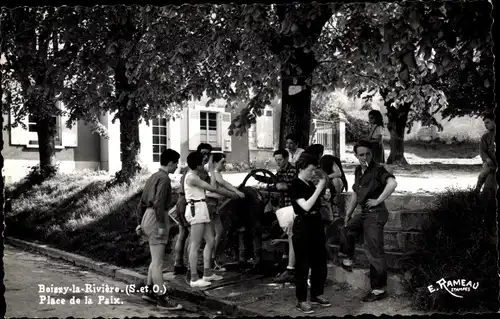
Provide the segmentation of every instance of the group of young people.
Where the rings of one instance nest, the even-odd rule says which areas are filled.
[[[279,223],[288,238],[289,248],[286,258],[288,264],[285,271],[276,277],[277,281],[293,281],[296,286],[297,309],[307,314],[314,313],[312,305],[330,306],[329,302],[323,295],[327,274],[327,251],[325,233],[326,229],[339,214],[339,198],[341,193],[348,190],[348,184],[339,158],[331,155],[323,155],[324,147],[319,144],[314,144],[305,149],[298,148],[298,138],[290,134],[287,138],[287,149],[281,149],[274,152],[274,158],[279,168],[277,172],[277,189],[286,193],[276,214]],[[372,290],[362,298],[366,302],[382,299],[386,296],[387,267],[384,256],[383,229],[388,217],[388,211],[383,201],[392,194],[397,186],[394,175],[388,172],[382,164],[378,162],[373,154],[380,150],[378,141],[367,139],[356,144],[353,149],[360,164],[355,170],[355,182],[352,188],[354,192],[347,207],[341,239],[341,266],[348,271],[352,271],[355,242],[363,232],[367,244],[368,256],[370,263],[370,276]],[[353,214],[356,206],[361,206],[361,214]],[[307,287],[311,288],[309,301],[307,301]]]
[[[184,249],[188,235],[190,235],[189,250],[190,286],[194,288],[208,287],[214,281],[222,280],[223,277],[214,272],[224,270],[216,261],[217,251],[222,232],[222,226],[218,213],[222,198],[243,198],[245,195],[232,185],[223,179],[221,172],[225,166],[225,155],[221,153],[212,153],[212,147],[208,144],[201,143],[196,151],[189,154],[187,158],[187,167],[183,170],[177,202],[174,216],[168,215],[168,210],[172,205],[172,187],[169,175],[177,171],[180,154],[172,149],[164,150],[160,157],[160,169],[147,180],[138,208],[138,217],[139,225],[136,229],[137,233],[147,239],[150,248],[151,260],[148,272],[146,291],[143,295],[143,299],[156,304],[161,308],[169,310],[180,310],[183,306],[174,302],[158,287],[164,287],[163,276],[162,272],[165,248],[169,240],[169,218],[171,217],[179,224],[179,235],[175,247],[175,254],[174,275],[186,274],[188,269],[184,264]],[[203,273],[197,273],[198,253],[203,240],[205,244],[203,251]]]
[[[284,196],[276,215],[279,223],[288,237],[289,249],[287,256],[287,268],[276,280],[292,281],[296,284],[297,309],[307,314],[314,312],[311,305],[330,306],[330,302],[323,296],[327,274],[327,253],[325,229],[339,214],[339,197],[341,192],[348,189],[347,181],[339,159],[331,155],[323,155],[324,147],[319,144],[314,144],[305,149],[298,148],[298,138],[291,134],[287,138],[287,149],[279,149],[273,153],[278,166],[276,187]],[[179,225],[179,235],[175,247],[174,274],[186,274],[188,269],[184,264],[184,246],[190,233],[189,256],[190,286],[194,288],[208,287],[212,282],[223,278],[219,273],[225,269],[216,261],[222,229],[219,213],[223,198],[235,199],[244,198],[245,194],[223,179],[221,172],[225,169],[225,156],[221,153],[213,153],[210,144],[200,144],[196,152],[190,153],[187,158],[187,166],[182,173],[180,189],[176,207],[176,216],[171,216]],[[360,163],[355,172],[354,193],[346,211],[343,241],[341,247],[344,258],[341,266],[351,272],[356,239],[363,231],[368,245],[372,290],[363,300],[370,301],[377,300],[385,296],[386,270],[383,247],[383,227],[387,219],[388,212],[383,202],[396,188],[394,176],[373,159],[373,142],[363,141],[355,145],[354,150]],[[149,243],[151,259],[147,280],[147,290],[143,298],[165,309],[173,310],[182,309],[182,305],[174,303],[164,292],[158,291],[158,287],[164,287],[162,271],[165,247],[169,240],[167,211],[172,205],[172,188],[169,175],[177,170],[180,154],[168,148],[161,154],[159,171],[153,174],[147,181],[139,204],[137,233],[145,237]],[[204,239],[205,245],[203,252],[203,274],[197,272],[198,252]],[[354,210],[359,204],[362,208],[362,214],[353,215]],[[310,287],[310,298],[307,302],[307,288]]]

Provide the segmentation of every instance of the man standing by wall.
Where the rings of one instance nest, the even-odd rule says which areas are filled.
[[[497,166],[496,156],[495,151],[496,153],[495,135],[496,137],[496,124],[494,118],[494,114],[488,112],[483,118],[484,125],[488,132],[482,135],[480,143],[479,153],[483,162],[483,168],[477,182],[476,191],[480,192],[484,184],[484,192],[496,191],[496,187],[495,174]]]
[[[394,191],[397,186],[394,175],[390,173],[381,165],[373,161],[370,141],[361,141],[354,146],[354,152],[360,163],[355,170],[355,182],[353,186],[353,192],[346,212],[344,234],[341,241],[341,253],[347,255],[347,259],[342,260],[342,267],[348,271],[352,271],[352,266],[355,249],[355,243],[359,235],[363,232],[368,254],[367,255],[370,265],[370,280],[372,290],[362,298],[364,302],[376,301],[386,297],[387,271],[384,248],[384,227],[388,218],[388,211],[384,202]],[[362,213],[353,215],[354,210],[360,204],[362,208]]]
[[[476,191],[479,192],[483,189],[481,196],[486,206],[486,221],[491,235],[495,236],[496,224],[495,218],[496,216],[496,193],[497,189],[496,174],[497,165],[496,154],[496,145],[495,141],[496,131],[496,125],[493,113],[487,113],[483,118],[484,125],[488,132],[481,137],[479,152],[483,162],[483,168],[477,182]]]

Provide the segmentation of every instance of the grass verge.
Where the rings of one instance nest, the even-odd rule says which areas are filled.
[[[123,185],[106,188],[106,184],[110,179],[107,175],[85,171],[71,174],[57,174],[51,179],[45,181],[29,190],[12,202],[12,211],[6,215],[6,235],[28,240],[38,240],[54,246],[63,250],[79,254],[123,267],[132,267],[145,263],[149,258],[147,249],[138,244],[139,240],[134,231],[137,225],[137,221],[135,217],[136,207],[147,176],[140,175],[134,179],[130,185]]]

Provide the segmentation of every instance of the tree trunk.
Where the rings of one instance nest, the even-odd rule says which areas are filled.
[[[387,108],[388,122],[388,129],[390,133],[390,154],[386,162],[388,164],[396,164],[407,165],[408,163],[404,155],[404,138],[408,116],[410,110],[411,104],[405,104],[401,106],[397,109],[394,107],[386,104]]]
[[[56,122],[54,117],[45,117],[41,118],[36,118],[36,128],[38,137],[39,151],[40,163],[40,167],[41,171],[49,173],[54,169],[55,163],[55,138],[57,133],[57,129]]]
[[[6,208],[5,203],[5,188],[3,172],[4,163],[3,150],[4,142],[3,138],[3,134],[0,141],[0,188],[1,186],[0,193],[0,206],[1,210],[0,225],[0,232],[4,235],[4,230],[5,224],[4,224],[6,212],[5,209]],[[3,106],[3,97],[2,74],[2,70],[0,70],[0,129],[3,133],[3,115],[4,113]],[[4,244],[3,240],[4,236],[2,236],[2,240],[0,252],[3,257],[4,249]],[[6,309],[6,305],[3,297],[0,303],[0,307]]]
[[[286,141],[285,139],[287,135],[291,133],[296,134],[299,138],[299,147],[304,148],[308,146],[309,142],[311,115],[311,88],[305,84],[303,79],[299,79],[297,85],[303,87],[302,91],[294,95],[289,95],[289,88],[294,85],[292,79],[282,74],[282,107],[280,123],[280,133],[279,144],[280,148],[284,148]]]
[[[116,181],[119,183],[129,183],[132,177],[133,177],[139,172],[141,168],[138,162],[138,155],[140,150],[139,127],[140,111],[133,105],[129,105],[129,95],[136,90],[136,86],[129,83],[128,78],[126,75],[126,62],[121,59],[115,69],[115,76],[117,96],[119,96],[124,93],[125,97],[120,102],[117,116],[120,121],[120,141],[121,159],[122,167],[121,171],[116,174]]]
[[[118,113],[118,117],[120,121],[120,141],[121,159],[122,167],[121,171],[117,173],[117,181],[122,182],[129,183],[132,177],[133,177],[139,172],[141,168],[138,162],[138,157],[140,149],[139,130],[139,112],[132,110],[123,110]]]
[[[309,141],[311,125],[311,86],[306,84],[306,79],[310,78],[318,64],[314,52],[312,48],[317,42],[324,26],[333,14],[334,8],[330,5],[322,5],[319,11],[314,7],[306,5],[299,9],[299,15],[308,16],[312,9],[316,18],[311,21],[307,21],[295,19],[286,13],[296,11],[295,4],[285,4],[281,5],[277,5],[276,13],[281,25],[285,24],[287,19],[298,28],[297,34],[302,34],[306,39],[306,47],[298,47],[296,41],[295,34],[284,35],[278,38],[277,42],[271,45],[271,51],[277,55],[292,53],[286,63],[281,65],[282,99],[282,110],[280,122],[279,147],[284,147],[286,135],[293,133],[298,135],[299,141],[299,147],[305,148],[309,145]],[[291,95],[289,93],[290,86],[300,86],[301,90],[297,94]],[[297,84],[292,83],[294,76],[297,80]]]

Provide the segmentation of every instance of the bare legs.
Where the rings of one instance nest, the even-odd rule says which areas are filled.
[[[164,283],[162,269],[163,271],[163,263],[165,248],[165,244],[154,244],[156,245],[149,244],[152,259],[148,270],[147,285],[156,285],[162,292]]]
[[[223,230],[223,226],[219,216],[217,215],[211,222],[211,227],[213,231],[214,237],[214,245],[212,253],[212,256],[211,256],[213,260],[216,260],[220,243]]]

